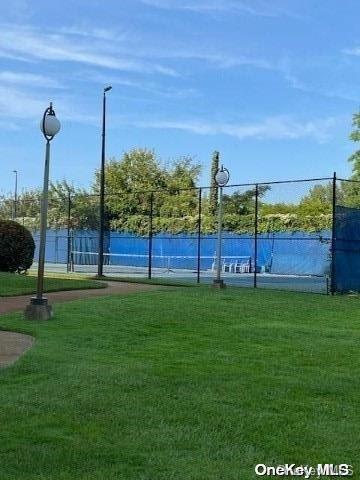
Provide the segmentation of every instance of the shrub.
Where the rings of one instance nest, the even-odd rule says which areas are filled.
[[[0,271],[23,273],[32,266],[35,248],[35,244],[31,234],[25,227],[14,221],[4,220],[0,220]]]

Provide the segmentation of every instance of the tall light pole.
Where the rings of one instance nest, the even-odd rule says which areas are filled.
[[[48,320],[52,315],[52,309],[48,302],[47,298],[43,296],[43,287],[44,271],[45,257],[46,237],[47,221],[48,199],[49,170],[50,158],[50,142],[59,131],[61,126],[59,121],[56,117],[51,102],[50,105],[44,112],[40,127],[46,141],[46,148],[44,174],[43,189],[41,204],[40,238],[38,268],[37,285],[36,296],[31,298],[30,304],[26,308],[25,313],[25,317],[30,320]]]
[[[17,170],[13,170],[13,172],[15,175],[15,182],[14,197],[14,201],[13,216],[13,220],[16,220],[17,216],[17,196],[18,178],[18,172]]]
[[[98,263],[98,276],[101,277],[103,276],[103,268],[104,246],[104,227],[105,205],[105,150],[106,118],[106,93],[112,89],[112,86],[106,86],[103,91],[103,104],[102,127],[102,142],[101,159],[100,182],[100,215],[99,230]]]
[[[223,288],[226,286],[224,282],[221,278],[221,260],[222,238],[222,223],[223,219],[222,214],[223,187],[227,185],[230,177],[229,171],[221,165],[221,168],[217,170],[214,179],[219,189],[218,217],[218,235],[217,240],[216,263],[216,277],[213,281],[212,286],[218,288]]]

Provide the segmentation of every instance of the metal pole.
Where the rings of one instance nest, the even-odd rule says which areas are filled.
[[[200,283],[200,279],[201,259],[201,225],[202,205],[202,190],[200,187],[199,191],[198,202],[198,231],[197,252],[197,283]]]
[[[71,237],[71,245],[70,262],[70,270],[71,272],[75,272],[74,254],[74,234],[73,230],[72,229],[70,233]]]
[[[50,142],[51,141],[47,140],[46,147],[45,164],[44,175],[43,194],[41,204],[41,211],[40,234],[39,259],[38,267],[37,290],[36,299],[41,302],[43,299],[43,286],[44,274],[45,254],[46,238],[47,220],[48,198],[49,169],[50,157]]]
[[[16,220],[17,216],[17,197],[18,179],[18,174],[17,170],[14,170],[15,176],[15,183],[14,200],[14,220]]]
[[[71,227],[71,194],[69,190],[68,193],[68,208],[67,229],[67,272],[69,272],[71,267],[71,239],[70,235]]]
[[[336,291],[336,281],[335,277],[336,273],[335,268],[335,259],[336,237],[336,224],[335,226],[336,218],[336,171],[333,175],[332,196],[332,227],[331,250],[331,282],[330,289],[331,295],[334,295]]]
[[[24,312],[25,318],[29,320],[49,320],[52,316],[52,308],[48,303],[47,298],[43,296],[44,274],[45,258],[47,223],[48,201],[49,174],[50,156],[50,142],[58,132],[61,126],[55,115],[51,101],[49,106],[44,112],[41,126],[41,130],[46,140],[45,162],[44,173],[43,190],[41,198],[40,235],[38,270],[36,296],[32,297]]]
[[[103,265],[104,243],[104,222],[105,200],[105,134],[106,102],[106,93],[104,90],[103,97],[103,107],[102,130],[102,143],[101,160],[100,183],[100,216],[99,235],[98,258],[98,275],[99,277],[103,276]]]
[[[256,184],[255,191],[255,222],[254,243],[255,241],[254,248],[254,288],[257,288],[257,266],[258,246],[258,199],[259,191],[258,184]]]
[[[152,275],[152,250],[153,230],[153,193],[151,193],[150,196],[150,209],[149,228],[148,249],[148,279],[151,279]]]
[[[217,261],[216,282],[217,284],[221,284],[221,257],[222,235],[222,206],[223,188],[221,185],[219,188],[219,197],[218,218],[218,229],[217,250]]]

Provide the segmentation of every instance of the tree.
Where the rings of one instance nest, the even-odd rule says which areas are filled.
[[[49,194],[48,225],[52,228],[58,229],[70,227],[74,229],[89,230],[96,230],[99,225],[99,198],[90,194],[84,188],[76,188],[65,180],[50,183]],[[69,208],[69,201],[70,203],[70,211]]]
[[[223,200],[224,212],[228,214],[246,215],[254,213],[255,203],[256,189],[252,188],[243,192],[237,191],[229,195],[225,194],[223,196]],[[258,185],[258,196],[259,198],[263,197],[270,188],[268,185]]]
[[[175,232],[189,230],[193,221],[187,224],[183,217],[193,215],[196,208],[197,196],[195,187],[200,171],[200,166],[193,164],[191,158],[186,157],[174,162],[170,169],[164,168],[154,151],[145,149],[134,149],[129,152],[126,152],[120,160],[112,159],[107,164],[105,168],[105,180],[106,204],[111,228],[143,235],[147,234],[149,227],[150,201],[151,191],[153,196],[153,211],[154,219],[153,226],[155,231],[170,231]],[[96,172],[95,184],[93,188],[95,192],[99,192],[99,172]]]
[[[23,191],[17,198],[17,222],[22,224],[26,227],[33,230],[39,229],[40,221],[40,210],[41,194],[39,189],[32,189],[34,190]],[[2,203],[1,214],[2,218],[12,218],[11,212],[14,212],[14,199],[9,197]]]
[[[356,180],[360,180],[360,149],[358,149],[350,156],[348,160],[352,165],[352,170],[353,174],[351,179]],[[350,139],[355,142],[360,142],[360,112],[353,115],[353,119],[352,123],[353,129],[350,135]]]
[[[360,182],[360,160],[360,149],[358,149],[350,156],[348,160],[352,165],[352,170],[353,174],[350,178],[350,182],[342,182],[341,186],[343,193],[343,205],[351,207],[360,208]],[[350,135],[350,139],[355,142],[360,142],[360,112],[353,115],[352,127],[353,125],[353,130]]]
[[[201,169],[200,165],[193,165],[191,157],[185,157],[174,162],[170,170],[165,173],[166,189],[160,210],[160,216],[173,217],[195,216],[197,212],[198,202],[198,191],[196,185]]]
[[[84,189],[76,188],[68,183],[65,179],[64,181],[50,182],[48,198],[48,227],[52,229],[63,229],[69,227],[69,214],[70,212],[70,227],[81,229],[97,229],[99,224],[98,215],[99,207],[98,198],[92,196]],[[32,230],[39,230],[40,226],[41,198],[42,193],[40,189],[35,189],[22,192],[18,197],[17,204],[17,221]],[[2,204],[0,211],[1,218],[10,218],[11,209],[9,205],[13,203],[13,198],[8,198]],[[69,195],[71,208],[69,212]],[[7,206],[6,210],[3,205]]]
[[[105,184],[106,206],[111,212],[124,220],[126,216],[138,214],[144,214],[148,212],[149,202],[149,192],[156,190],[162,190],[166,186],[164,173],[161,167],[160,162],[153,151],[145,149],[134,149],[129,152],[124,153],[123,157],[119,160],[113,158],[105,165]],[[95,181],[93,188],[94,193],[99,193],[99,186],[100,172],[97,170]]]
[[[355,179],[351,177],[350,181],[341,182],[341,188],[343,196],[343,205],[349,207],[356,208],[360,208],[360,181]]]
[[[315,185],[310,189],[309,193],[302,198],[299,205],[298,212],[300,216],[313,216],[315,217],[321,214],[332,214],[333,187],[332,181],[328,183],[324,185],[320,184]],[[340,202],[340,197],[338,194],[338,199]]]

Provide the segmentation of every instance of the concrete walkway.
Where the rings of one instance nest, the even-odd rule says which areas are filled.
[[[63,291],[48,293],[44,295],[49,299],[49,303],[52,304],[79,299],[111,295],[132,293],[134,292],[151,290],[161,288],[163,288],[155,285],[138,284],[110,281],[106,281],[107,287],[105,288]],[[0,315],[11,312],[24,310],[26,306],[29,302],[32,295],[28,293],[27,295],[7,297],[0,297]]]
[[[15,362],[16,360],[32,346],[35,340],[34,338],[28,335],[12,332],[0,331],[0,368],[8,366]]]
[[[50,304],[54,304],[73,300],[120,294],[126,294],[135,292],[152,290],[163,287],[152,285],[107,281],[105,282],[107,287],[103,288],[54,292],[45,294],[48,299]],[[4,331],[0,331],[0,368],[5,367],[13,363],[34,344],[35,339],[31,336],[13,332]],[[27,293],[27,295],[8,297],[0,297],[0,314],[10,313],[16,311],[23,311],[29,302],[32,295]]]

